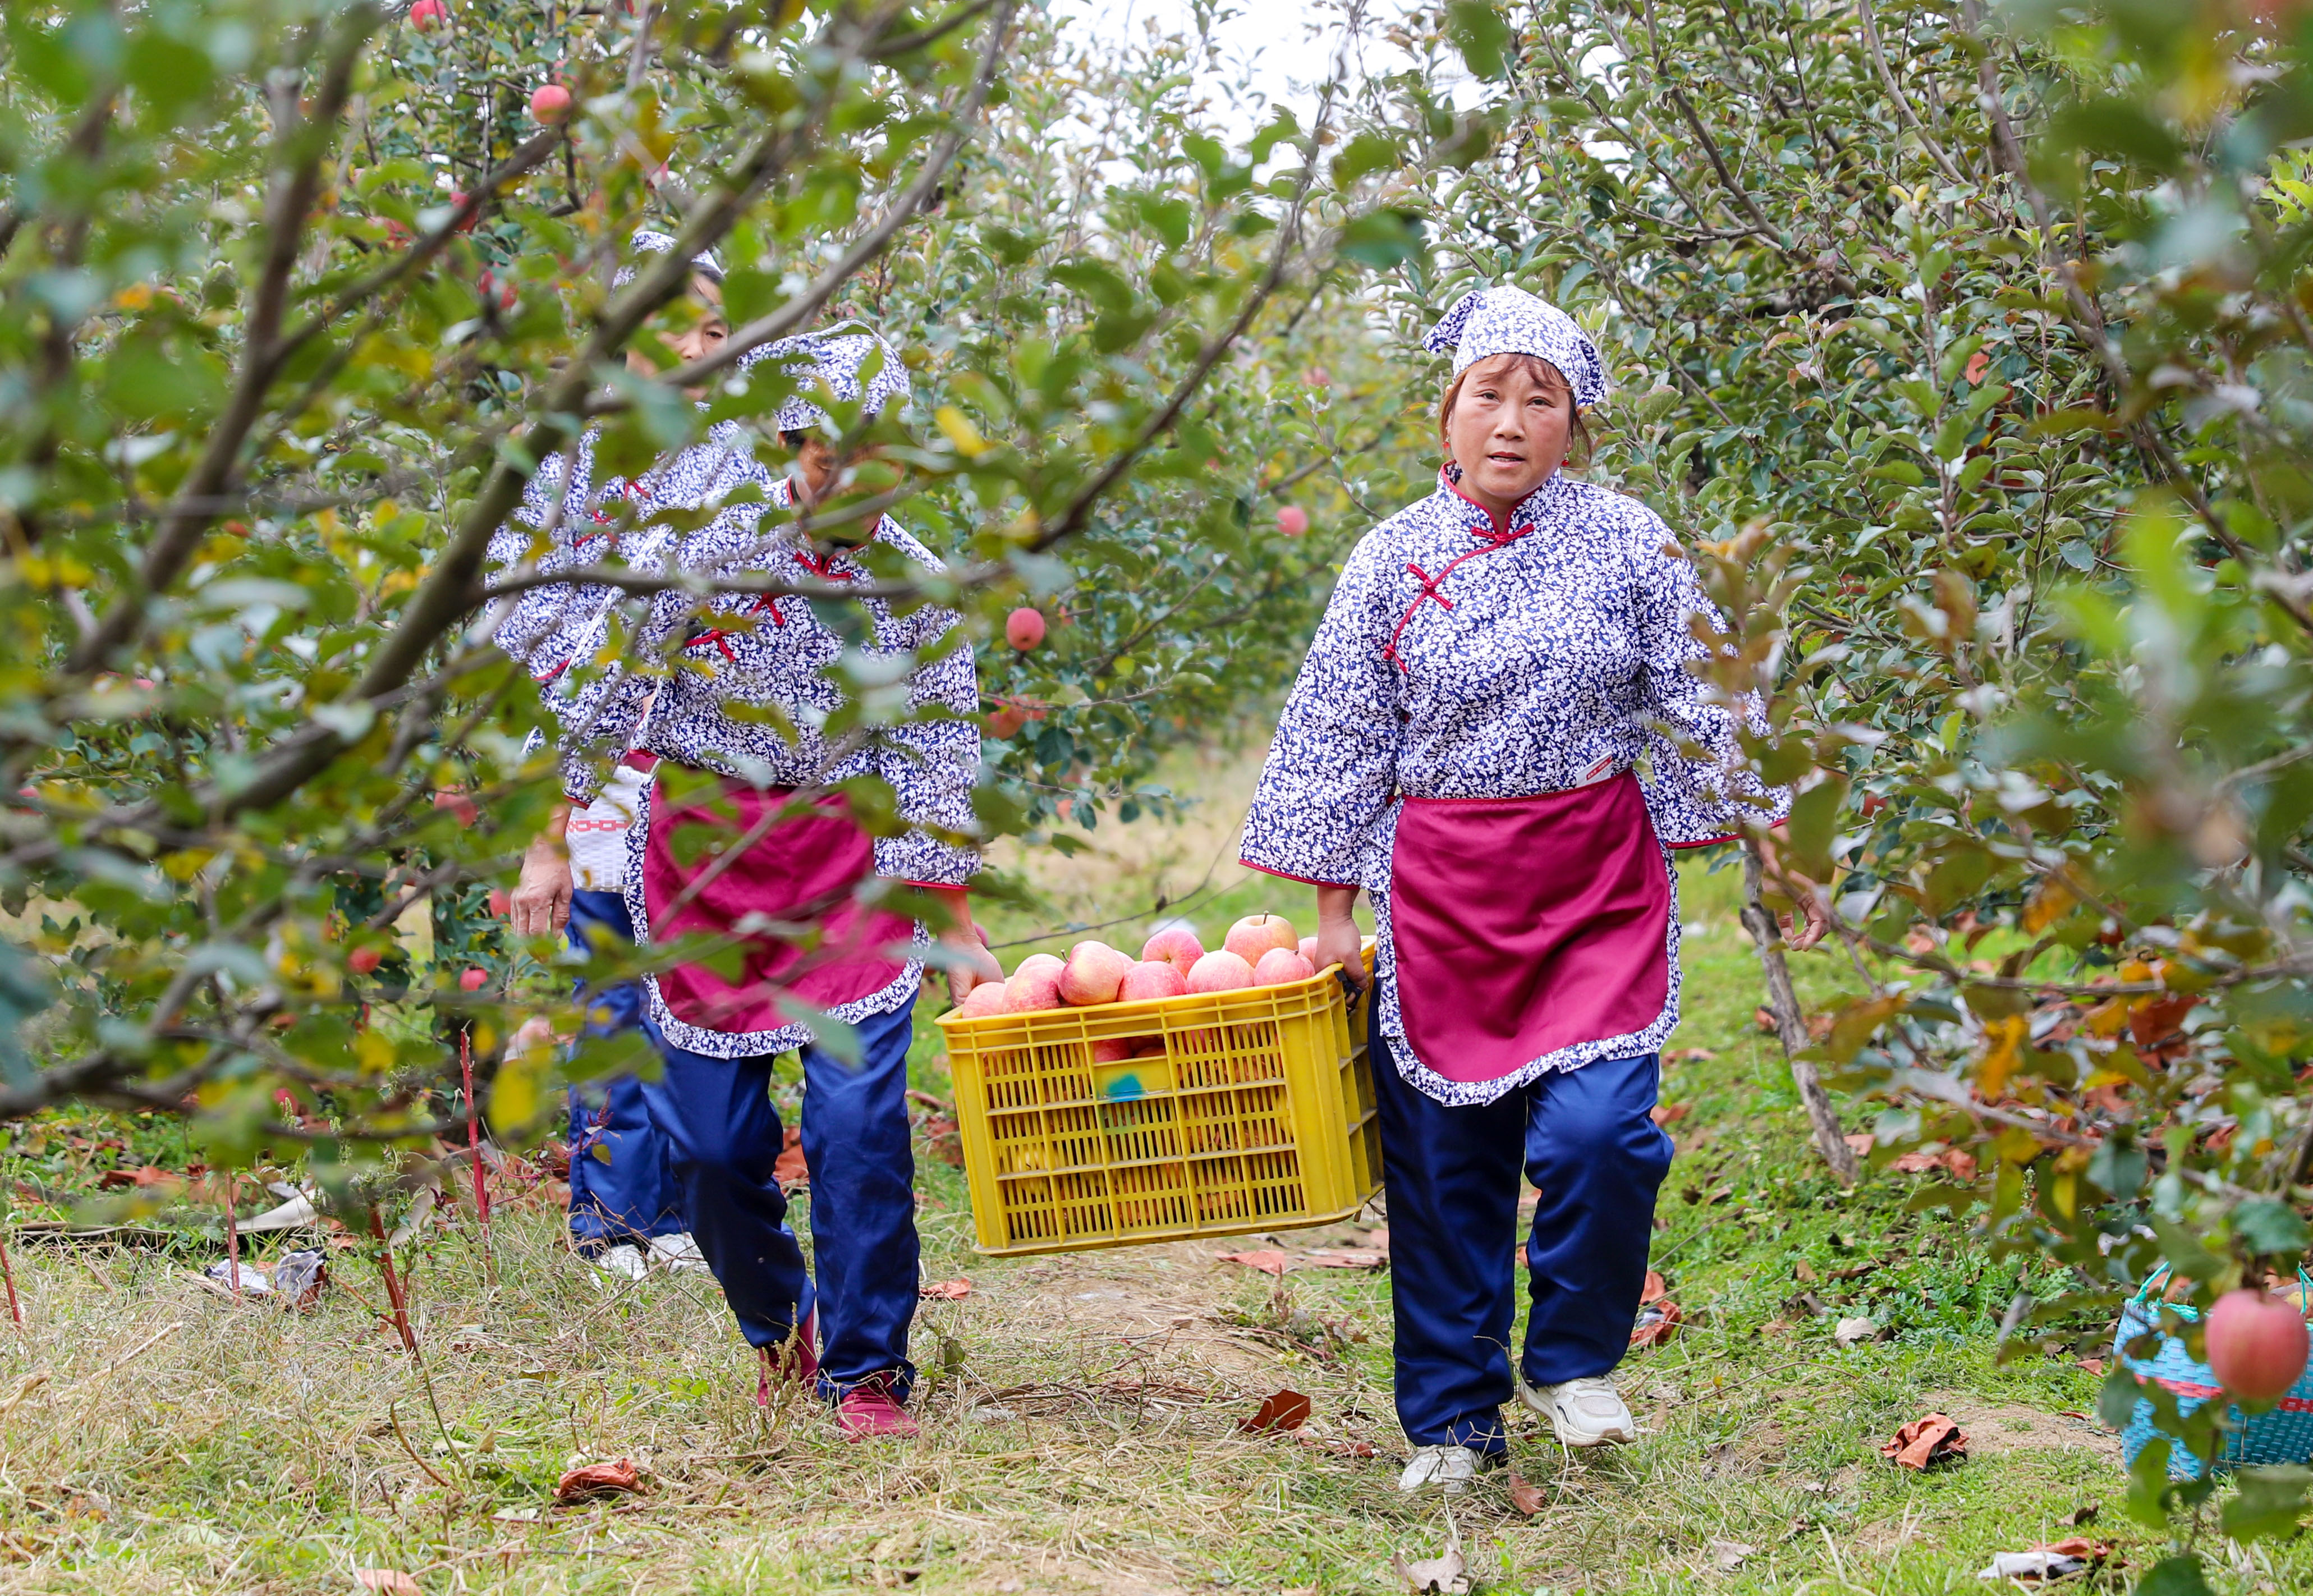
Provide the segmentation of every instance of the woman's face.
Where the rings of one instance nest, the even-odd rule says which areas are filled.
[[[815,506],[823,499],[834,484],[840,472],[841,463],[835,450],[815,432],[805,436],[796,451],[794,475],[801,505],[806,508]]]
[[[1571,395],[1563,381],[1537,380],[1525,357],[1504,354],[1478,362],[1466,372],[1447,426],[1448,453],[1461,470],[1463,490],[1491,508],[1507,509],[1542,485],[1561,463],[1568,451],[1573,414]]]
[[[700,313],[679,335],[663,339],[668,348],[685,364],[721,348],[730,331],[722,311],[722,292],[718,284],[703,276],[694,276],[691,290]],[[629,370],[647,377],[656,369],[642,351],[629,348],[625,357]],[[686,395],[695,401],[706,397],[704,386],[686,389]]]

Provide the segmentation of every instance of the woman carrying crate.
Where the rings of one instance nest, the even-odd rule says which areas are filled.
[[[656,597],[625,652],[591,670],[562,715],[566,795],[575,807],[591,802],[630,748],[655,761],[629,833],[625,903],[638,944],[705,936],[726,954],[647,979],[644,1014],[666,1061],[658,1103],[693,1232],[748,1341],[764,1354],[758,1399],[768,1403],[772,1379],[794,1381],[832,1401],[848,1438],[910,1433],[907,1341],[919,1289],[912,1159],[904,1092],[911,1010],[931,937],[891,901],[910,886],[939,896],[953,987],[1001,975],[974,933],[963,890],[979,861],[957,838],[974,828],[970,792],[978,767],[976,673],[953,611],[859,598],[863,636],[848,641],[832,615],[796,598],[700,600],[672,590]],[[774,419],[798,462],[795,476],[765,481],[770,505],[733,505],[681,539],[670,559],[685,574],[840,586],[869,576],[858,552],[872,540],[927,571],[939,562],[886,519],[808,533],[789,513],[812,510],[838,485],[843,467],[825,410],[796,397]],[[899,358],[875,335],[862,331],[785,340],[759,353],[794,370],[800,384],[870,415],[908,389]],[[801,1049],[815,1281],[805,1264],[774,1170],[785,1130],[767,1092],[775,1055]],[[949,710],[940,720],[867,712],[845,732],[846,693],[830,672],[849,648],[860,675],[905,682],[904,710]],[[911,829],[894,838],[872,837],[829,789],[859,778],[882,778]],[[822,1044],[831,1019],[857,1047],[849,1058]]]
[[[1352,905],[1363,887],[1377,930],[1371,1039],[1392,1237],[1396,1411],[1415,1451],[1400,1486],[1458,1492],[1508,1455],[1499,1407],[1515,1393],[1573,1447],[1633,1441],[1636,1427],[1608,1376],[1626,1350],[1644,1281],[1654,1203],[1673,1145],[1655,1124],[1659,1048],[1679,1018],[1678,915],[1667,849],[1704,846],[1781,817],[1789,799],[1745,774],[1733,717],[1687,668],[1704,655],[1689,618],[1715,615],[1663,523],[1642,505],[1560,470],[1607,380],[1599,350],[1568,315],[1522,290],[1501,287],[1465,295],[1425,340],[1453,361],[1438,422],[1447,457],[1436,491],[1367,533],[1350,557],[1280,721],[1244,830],[1244,863],[1318,887],[1317,961],[1365,979]],[[1514,1235],[1521,1166],[1541,1194],[1525,1258],[1533,1306],[1515,1377],[1506,1357],[1515,1314]],[[1799,947],[1822,934],[1821,911],[1807,894]]]

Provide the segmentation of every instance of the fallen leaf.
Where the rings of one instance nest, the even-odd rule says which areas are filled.
[[[1692,1046],[1671,1050],[1661,1057],[1664,1064],[1674,1064],[1689,1062],[1702,1062],[1715,1059],[1718,1055],[1715,1050],[1702,1046]]]
[[[1842,1142],[1859,1158],[1868,1156],[1876,1145],[1876,1135],[1869,1133],[1859,1133],[1843,1135]]]
[[[1364,1243],[1366,1248],[1387,1255],[1389,1251],[1389,1231],[1386,1225],[1375,1227],[1365,1233]]]
[[[1412,1590],[1417,1592],[1438,1592],[1441,1596],[1462,1596],[1472,1588],[1464,1558],[1458,1551],[1449,1549],[1442,1557],[1407,1563],[1401,1554],[1393,1553],[1392,1565]]]
[[[1720,1571],[1732,1572],[1737,1569],[1751,1556],[1755,1554],[1756,1548],[1749,1544],[1715,1539],[1709,1545],[1713,1563]]]
[[[1310,1415],[1312,1406],[1308,1397],[1288,1389],[1281,1389],[1263,1399],[1254,1415],[1239,1422],[1238,1430],[1249,1433],[1297,1430]]]
[[[1543,1488],[1525,1479],[1513,1469],[1508,1472],[1508,1493],[1513,1509],[1522,1516],[1532,1517],[1539,1513],[1546,1504],[1547,1496]]]
[[[809,1177],[807,1165],[802,1148],[802,1141],[799,1127],[792,1124],[786,1125],[783,1147],[774,1164],[773,1174],[783,1192],[790,1192],[808,1185]]]
[[[1667,1104],[1659,1104],[1650,1111],[1650,1117],[1657,1126],[1667,1126],[1684,1119],[1692,1111],[1693,1105],[1687,1101]]]
[[[2100,1357],[2089,1356],[2076,1360],[2076,1366],[2095,1376],[2101,1377],[2106,1372],[2107,1365],[2106,1361]]]
[[[1755,1008],[1754,1018],[1755,1028],[1763,1033],[1773,1034],[1779,1029],[1774,1014],[1768,1007],[1762,1005]]]
[[[1377,1456],[1377,1451],[1372,1443],[1359,1440],[1323,1438],[1301,1433],[1297,1437],[1302,1446],[1334,1456],[1359,1459],[1367,1459]]]
[[[1936,1463],[1963,1460],[1966,1455],[1967,1437],[1949,1417],[1937,1412],[1903,1425],[1893,1439],[1879,1449],[1883,1456],[1907,1468],[1922,1471]]]
[[[98,1179],[99,1189],[112,1190],[134,1187],[141,1189],[160,1185],[176,1183],[180,1177],[172,1173],[150,1164],[133,1169],[116,1168],[105,1171]]]
[[[1642,1307],[1658,1301],[1667,1295],[1667,1288],[1663,1276],[1658,1271],[1649,1270],[1645,1274],[1640,1303]]]
[[[366,1591],[383,1593],[387,1596],[423,1596],[422,1588],[411,1575],[397,1570],[376,1568],[356,1569],[354,1576],[357,1584]]]
[[[960,1278],[955,1280],[923,1283],[919,1287],[919,1299],[931,1301],[959,1301],[970,1295],[972,1289],[968,1279]]]
[[[1804,1284],[1816,1283],[1820,1276],[1810,1262],[1803,1258],[1798,1261],[1794,1265],[1793,1274],[1795,1280]]]
[[[1633,1350],[1663,1343],[1668,1339],[1684,1319],[1683,1310],[1666,1299],[1642,1307],[1636,1319],[1629,1345]]]
[[[556,1503],[567,1505],[600,1495],[642,1492],[644,1487],[638,1470],[632,1460],[623,1458],[612,1461],[586,1465],[568,1470],[558,1480],[554,1492]]]
[[[1288,1255],[1280,1249],[1266,1248],[1218,1256],[1218,1261],[1235,1264],[1282,1277],[1288,1265]]]
[[[932,1115],[923,1120],[922,1130],[929,1151],[942,1161],[953,1167],[963,1168],[964,1160],[958,1124],[954,1118],[941,1115]]]
[[[1861,1316],[1841,1318],[1834,1327],[1834,1336],[1835,1345],[1843,1349],[1876,1339],[1879,1333],[1879,1327],[1871,1318]]]

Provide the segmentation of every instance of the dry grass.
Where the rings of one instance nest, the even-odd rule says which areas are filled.
[[[360,1568],[405,1570],[426,1592],[794,1592],[883,1588],[998,1592],[1383,1592],[1396,1587],[1390,1556],[1433,1556],[1453,1538],[1491,1588],[1517,1592],[1972,1591],[1990,1553],[2071,1533],[2073,1510],[2092,1502],[2141,1569],[2153,1550],[2125,1530],[2111,1440],[2058,1414],[2091,1404],[2091,1378],[2057,1360],[2000,1371],[1989,1358],[1993,1311],[2010,1287],[1963,1232],[1903,1210],[1908,1186],[1838,1195],[1807,1160],[1780,1063],[1746,1023],[1757,986],[1721,877],[1691,880],[1693,1010],[1677,1045],[1709,1045],[1718,1056],[1672,1067],[1665,1096],[1690,1104],[1658,1248],[1692,1329],[1623,1366],[1647,1439],[1607,1456],[1566,1455],[1525,1418],[1513,1419],[1516,1466],[1543,1491],[1539,1512],[1519,1516],[1499,1476],[1449,1514],[1394,1489],[1402,1444],[1390,1412],[1386,1277],[1309,1269],[1278,1282],[1215,1259],[1249,1239],[1011,1261],[974,1257],[960,1173],[923,1159],[928,1277],[971,1279],[970,1296],[924,1305],[914,1345],[925,1370],[920,1440],[850,1448],[808,1404],[756,1409],[751,1363],[710,1283],[693,1276],[613,1284],[567,1252],[555,1212],[538,1204],[500,1215],[488,1271],[470,1219],[450,1218],[416,1249],[418,1362],[379,1327],[380,1280],[365,1247],[339,1254],[328,1301],[305,1318],[223,1300],[194,1282],[192,1255],[19,1247],[27,1331],[0,1337],[0,1592],[350,1592]],[[1200,873],[1241,812],[1242,761],[1212,778],[1221,798],[1181,832],[1127,837],[1105,860],[1037,871],[1064,915]],[[1875,1451],[1897,1424],[1940,1404],[1980,1438],[1970,1462],[1925,1477],[1895,1471]],[[571,1461],[627,1456],[646,1465],[648,1494],[574,1509],[552,1505],[553,1483]],[[1869,1309],[1902,1334],[1846,1353],[1789,1301],[1804,1259],[1843,1312]],[[2218,1579],[2225,1592],[2306,1588],[2313,1564],[2303,1550],[2258,1551]],[[1237,1422],[1280,1385],[1313,1398],[1310,1441],[1243,1433]],[[1232,880],[1200,923],[1271,887]],[[1833,1288],[1842,1259],[1876,1270]]]

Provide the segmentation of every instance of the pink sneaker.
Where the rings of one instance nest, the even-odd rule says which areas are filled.
[[[881,1381],[858,1386],[844,1393],[836,1406],[839,1432],[849,1442],[884,1438],[910,1438],[919,1433],[919,1424]]]
[[[815,1309],[784,1345],[759,1349],[761,1365],[756,1398],[758,1406],[767,1409],[771,1404],[771,1383],[775,1372],[782,1382],[796,1385],[808,1393],[816,1390],[820,1369],[816,1350],[816,1316]]]

